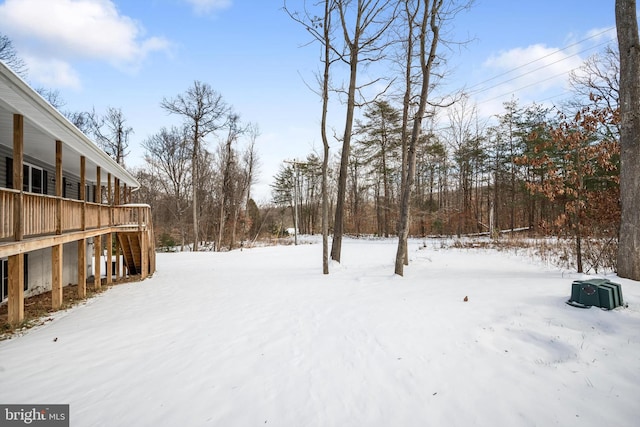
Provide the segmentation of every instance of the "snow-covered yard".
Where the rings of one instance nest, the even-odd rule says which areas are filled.
[[[572,281],[583,276],[553,270],[527,259],[489,250],[440,249],[438,241],[421,250],[422,241],[414,241],[410,247],[412,262],[403,278],[392,275],[396,240],[345,240],[342,265],[333,265],[330,276],[321,275],[321,244],[259,248],[228,253],[190,253],[158,254],[158,273],[144,282],[119,285],[78,307],[54,316],[54,321],[0,344],[0,403],[70,403],[72,426],[469,426],[632,426],[640,424],[640,283],[609,277],[621,284],[628,307],[611,311],[566,306]]]

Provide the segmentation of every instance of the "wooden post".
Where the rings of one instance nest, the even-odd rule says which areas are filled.
[[[148,244],[147,234],[144,230],[146,224],[144,215],[146,210],[140,206],[137,207],[138,221],[138,237],[140,241],[141,260],[141,264],[140,269],[141,279],[145,279],[147,275],[148,269],[148,250],[147,252]]]
[[[100,262],[101,256],[101,236],[99,235],[94,237],[94,288],[98,291],[101,287],[101,260]]]
[[[107,204],[112,205],[112,186],[111,188],[112,180],[111,173],[107,173]]]
[[[112,233],[108,233],[106,236],[106,284],[109,285],[112,283],[112,272],[113,266],[112,255],[113,237]]]
[[[101,174],[101,168],[100,166],[96,166],[96,203],[100,204],[102,203]]]
[[[86,239],[81,239],[77,241],[78,253],[78,266],[77,264],[78,272],[78,297],[83,299],[86,298]]]
[[[120,279],[121,271],[121,251],[120,242],[118,238],[116,236],[115,253],[115,269],[116,273],[115,276],[117,282]]]
[[[23,238],[24,227],[23,214],[23,162],[24,148],[23,144],[24,140],[24,119],[22,115],[18,114],[14,114],[13,119],[13,189],[17,190],[21,193],[15,194],[14,213],[14,241],[21,241]]]
[[[148,252],[148,243],[147,232],[141,231],[137,234],[139,234],[141,250],[141,269],[140,273],[141,275],[141,279],[146,279],[148,272],[149,259]]]
[[[24,135],[24,119],[22,115],[18,114],[13,114],[13,189],[20,191],[14,197],[14,241],[20,241],[24,238],[23,234],[24,230],[23,225],[23,175]],[[24,319],[24,255],[22,253],[8,257],[8,320],[11,325],[18,326]]]
[[[121,251],[120,242],[118,237],[116,237],[115,252],[115,258],[116,256],[115,265],[115,269],[116,273],[115,276],[117,282],[120,279],[121,275]],[[114,202],[117,207],[121,204],[121,194],[120,181],[118,177],[114,177],[114,191],[115,189]],[[119,223],[121,220],[119,218]]]
[[[8,280],[9,284],[8,293],[8,320],[10,324],[15,326],[20,324],[24,319],[24,255],[21,254],[8,257]]]
[[[58,235],[62,234],[62,197],[63,187],[62,189],[63,182],[62,159],[62,143],[60,140],[56,140],[56,164],[55,187],[55,194],[57,198],[56,203],[56,234]]]
[[[112,188],[112,180],[111,173],[107,173],[107,202],[109,206],[109,226],[113,226],[113,209]]]
[[[123,189],[123,203],[125,204],[129,203],[129,201],[127,197],[128,195],[127,189],[127,185],[125,182]]]
[[[61,307],[63,300],[62,277],[63,273],[63,244],[52,246],[52,309],[58,309]]]
[[[97,165],[96,170],[95,202],[99,204],[102,204],[101,180],[101,167]],[[102,208],[99,208],[97,223],[98,228],[101,228],[102,224],[101,223],[101,218],[100,209]]]
[[[115,205],[120,205],[120,181],[118,178],[114,178],[114,186],[115,194],[114,201]]]
[[[77,244],[78,248],[77,261],[78,279],[78,297],[83,299],[87,297],[86,286],[87,279],[86,274],[87,269],[86,260],[86,238],[78,240]],[[80,192],[79,197],[82,202],[81,215],[81,228],[84,232],[86,229],[86,160],[85,156],[80,156]]]
[[[81,212],[82,217],[81,221],[82,225],[82,230],[85,231],[86,229],[86,160],[85,156],[80,156],[80,198],[82,201],[82,214]]]

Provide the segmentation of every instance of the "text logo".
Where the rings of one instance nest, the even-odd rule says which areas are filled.
[[[58,404],[52,405],[43,405],[39,404],[33,405],[28,404],[26,405],[0,405],[0,427],[8,426],[23,426],[46,427],[69,427],[69,405],[62,405]]]

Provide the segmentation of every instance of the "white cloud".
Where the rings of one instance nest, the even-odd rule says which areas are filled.
[[[568,72],[582,64],[582,59],[578,56],[569,51],[560,51],[556,48],[547,47],[541,44],[537,44],[522,48],[517,48],[502,52],[497,55],[493,55],[487,59],[483,65],[487,68],[492,69],[497,73],[507,73],[496,79],[495,84],[502,82],[505,86],[520,86],[533,85],[531,90],[536,91],[558,85],[558,81],[548,81],[558,75],[561,80],[566,78]]]
[[[231,6],[232,2],[231,0],[184,0],[193,6],[195,12],[199,14],[207,14],[212,12],[216,10],[220,10],[225,9]]]
[[[483,83],[471,88],[471,95],[480,102],[482,109],[493,113],[502,109],[502,103],[516,97],[522,105],[534,102],[539,103],[550,97],[557,96],[568,89],[568,80],[569,72],[582,64],[583,60],[577,53],[578,45],[573,49],[561,50],[541,44],[535,44],[527,47],[510,49],[490,56],[483,64],[486,74],[493,77]]]
[[[595,42],[612,42],[616,41],[617,37],[616,30],[615,26],[611,27],[595,28],[587,32],[586,37],[593,40]]]
[[[80,90],[81,84],[79,76],[69,63],[55,59],[42,59],[30,56],[26,56],[24,59],[28,67],[29,73],[29,79],[36,81],[48,87],[66,87]]]
[[[144,37],[144,30],[138,22],[131,18],[120,14],[111,0],[6,0],[0,7],[0,22],[3,22],[3,31],[11,37],[19,47],[22,55],[32,57],[31,64],[48,61],[59,65],[77,59],[85,59],[100,60],[122,69],[136,70],[150,53],[158,51],[166,51],[169,47],[169,41],[159,37]]]

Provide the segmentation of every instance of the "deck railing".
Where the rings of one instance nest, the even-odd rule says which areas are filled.
[[[134,226],[145,227],[151,224],[150,209],[148,205],[138,204],[131,204],[120,206],[113,210],[113,222],[115,226]]]
[[[33,236],[51,234],[56,234],[56,218],[57,200],[55,197],[39,195],[28,193],[23,193],[23,207],[21,217],[23,221],[23,236]]]
[[[62,231],[73,231],[82,230],[82,208],[83,202],[78,200],[64,199],[62,201]]]
[[[15,196],[20,192],[6,189],[0,189],[0,239],[14,236],[14,202]]]
[[[22,192],[10,189],[0,188],[0,241],[14,241],[16,230],[16,215],[19,215],[23,238],[52,235],[57,234],[59,229],[62,234],[70,232],[112,227],[135,227],[140,229],[150,226],[151,216],[149,205],[136,204],[112,206],[44,195]],[[21,197],[22,207],[19,213],[15,212]],[[61,204],[58,212],[58,203]]]
[[[92,203],[85,203],[85,228],[89,229],[98,228],[98,220],[100,217],[100,209],[99,205]]]

